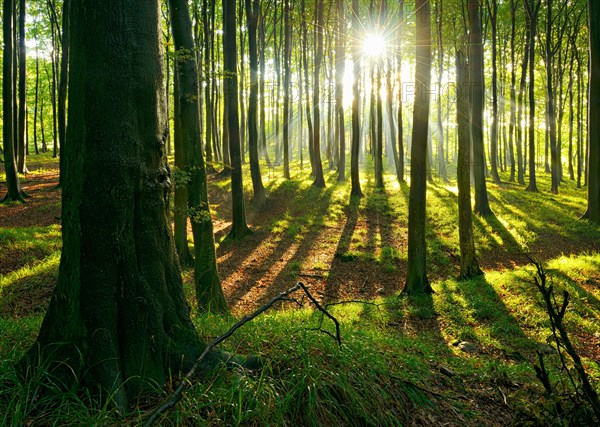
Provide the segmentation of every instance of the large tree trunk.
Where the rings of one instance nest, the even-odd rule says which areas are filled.
[[[60,64],[60,70],[58,88],[58,104],[57,113],[59,142],[61,153],[60,164],[61,162],[61,170],[64,169],[64,158],[65,148],[68,150],[66,142],[66,106],[68,82],[69,53],[70,45],[70,33],[69,16],[70,0],[66,0],[63,2],[62,25],[62,48]]]
[[[361,188],[359,172],[360,130],[359,104],[360,100],[359,83],[359,78],[355,77],[353,81],[353,94],[351,118],[352,131],[351,150],[351,197],[362,197],[363,195]],[[352,49],[353,71],[354,76],[360,76],[360,62],[361,58],[360,45],[358,34],[360,34],[360,25],[358,16],[359,8],[358,0],[352,0],[352,31],[354,35],[352,42]]]
[[[426,273],[426,243],[425,236],[426,214],[426,172],[427,142],[429,130],[430,93],[431,77],[431,38],[430,5],[429,0],[416,0],[416,55],[415,84],[416,88],[413,118],[413,125],[411,155],[411,184],[409,200],[408,239],[408,266],[405,286],[403,293],[410,295],[432,292]]]
[[[3,5],[3,37],[4,41],[3,52],[3,138],[4,163],[6,177],[7,193],[1,201],[23,201],[23,194],[18,174],[15,156],[14,137],[14,115],[15,113],[13,99],[15,95],[13,88],[13,81],[15,77],[13,73],[13,56],[14,43],[13,28],[15,21],[13,0],[4,0]]]
[[[237,67],[236,26],[236,3],[229,0],[223,0],[223,35],[224,69],[225,116],[227,120],[229,151],[231,158],[231,182],[232,204],[232,227],[228,236],[238,240],[251,233],[246,223],[244,193],[242,179],[241,154],[239,127],[238,102]]]
[[[248,106],[248,124],[250,169],[253,188],[253,203],[258,206],[262,206],[266,199],[265,189],[262,180],[259,161],[258,132],[257,121],[258,123],[258,93],[259,89],[258,68],[257,29],[261,6],[259,0],[245,0],[245,5],[247,21],[249,45],[250,79],[249,108]]]
[[[485,177],[485,160],[483,136],[484,82],[484,76],[483,69],[484,65],[482,36],[481,29],[480,4],[479,0],[469,0],[468,7],[470,32],[469,33],[469,74],[471,90],[471,126],[473,161],[472,159],[473,167],[475,194],[475,202],[474,211],[484,216],[492,214],[488,199]]]
[[[183,294],[179,266],[167,217],[166,203],[170,180],[165,152],[166,124],[161,57],[159,47],[159,17],[158,2],[81,0],[71,4],[72,46],[67,139],[66,165],[62,197],[63,247],[57,285],[37,340],[23,361],[30,372],[43,365],[45,375],[58,375],[68,388],[76,381],[93,390],[99,389],[123,411],[132,399],[149,384],[165,384],[173,374],[189,367],[203,348],[190,320],[188,307]]]
[[[457,84],[457,125],[458,147],[457,173],[458,199],[459,240],[461,260],[460,269],[460,278],[467,279],[483,274],[478,264],[475,251],[472,223],[471,196],[470,187],[470,139],[469,118],[465,112],[469,110],[469,85],[468,68],[465,55],[462,51],[458,49],[456,58]]]
[[[590,40],[589,44],[590,58],[590,64],[588,122],[588,195],[588,204],[587,209],[583,217],[588,219],[595,224],[600,224],[600,122],[598,119],[600,112],[600,3],[592,0],[588,0],[588,13]]]

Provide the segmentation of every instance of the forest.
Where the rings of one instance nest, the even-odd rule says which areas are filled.
[[[427,426],[597,426],[600,418],[600,0],[3,0],[0,173],[0,426],[74,425]]]

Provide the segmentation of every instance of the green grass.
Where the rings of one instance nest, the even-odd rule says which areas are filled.
[[[456,184],[437,182],[428,184],[428,271],[436,294],[412,301],[391,296],[366,304],[356,303],[331,306],[331,312],[341,321],[342,348],[327,335],[317,330],[321,315],[308,309],[283,309],[270,312],[240,329],[222,348],[235,353],[261,355],[265,366],[258,372],[220,368],[198,379],[179,405],[161,421],[161,425],[409,425],[417,418],[422,424],[439,425],[445,422],[467,425],[525,423],[556,424],[533,370],[537,350],[548,343],[549,321],[533,281],[534,269],[526,264],[523,251],[543,259],[556,292],[567,290],[572,296],[565,322],[578,348],[585,350],[587,339],[600,332],[600,254],[591,250],[600,237],[600,229],[578,219],[585,209],[585,192],[566,181],[559,195],[527,193],[514,184],[488,185],[494,218],[474,217],[475,235],[479,258],[488,265],[485,277],[463,282],[456,281],[458,251]],[[20,256],[13,270],[0,277],[0,425],[110,425],[124,422],[111,407],[101,405],[85,392],[54,394],[42,367],[34,380],[22,385],[12,368],[34,340],[43,318],[43,293],[56,279],[60,247],[59,226],[0,230],[0,257]],[[337,183],[335,172],[326,173],[327,188],[315,189],[306,169],[301,175],[296,164],[292,165],[293,180],[284,181],[279,173],[263,169],[270,200],[281,208],[264,220],[264,228],[281,243],[312,240],[352,219],[367,226],[350,228],[329,243],[341,249],[335,254],[344,262],[365,261],[374,269],[397,275],[399,285],[406,260],[406,230],[408,219],[408,186],[397,184],[392,175],[386,175],[385,191],[372,190],[372,172],[363,172],[364,199],[349,201],[349,183]],[[199,334],[208,340],[226,331],[234,318],[192,314]],[[227,219],[229,179],[211,180],[211,190],[222,195],[210,203],[220,218]],[[306,269],[322,271],[327,278],[329,264],[309,257],[290,260],[286,272],[294,277]],[[142,411],[157,403],[156,397],[144,399],[125,421],[135,426],[141,423]],[[585,364],[598,390],[600,365],[583,353]],[[546,360],[554,381],[561,377],[557,355],[548,355]],[[471,342],[477,350],[468,354],[455,345],[463,341]],[[539,174],[539,189],[549,188],[548,176]],[[251,181],[245,179],[246,197],[251,196]],[[191,298],[189,270],[186,291]],[[331,332],[333,327],[325,321],[323,326]],[[448,368],[454,375],[440,373]]]

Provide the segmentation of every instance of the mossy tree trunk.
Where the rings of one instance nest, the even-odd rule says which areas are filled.
[[[188,208],[194,240],[194,263],[196,296],[199,307],[204,310],[218,312],[227,312],[227,307],[217,270],[213,225],[209,207],[206,172],[202,151],[199,106],[198,75],[190,15],[187,0],[170,0],[171,21],[176,53],[176,70],[178,85],[177,97],[175,101],[178,107],[175,123],[175,138],[179,140],[185,154],[185,175],[189,177],[187,188]]]
[[[65,385],[82,385],[88,388],[100,390],[122,410],[126,409],[128,402],[150,383],[164,384],[173,374],[189,367],[203,348],[189,317],[189,308],[183,295],[181,277],[170,226],[167,220],[167,195],[170,190],[170,180],[165,153],[166,123],[162,62],[159,47],[159,3],[139,0],[117,1],[80,0],[71,4],[72,39],[66,162],[62,199],[63,247],[57,284],[37,340],[21,364],[32,369],[40,366],[47,371],[60,376]]]

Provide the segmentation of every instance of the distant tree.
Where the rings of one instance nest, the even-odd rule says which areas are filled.
[[[27,120],[26,85],[26,73],[27,69],[26,52],[26,27],[25,23],[26,19],[26,4],[25,0],[19,0],[18,31],[18,122],[17,167],[19,173],[28,173],[26,164],[27,144],[28,145],[26,127]]]
[[[239,126],[238,103],[237,64],[236,19],[236,3],[229,0],[223,0],[223,40],[225,115],[228,124],[227,129],[229,137],[229,151],[231,159],[231,183],[232,205],[232,227],[228,236],[235,239],[240,239],[251,233],[246,223],[244,194],[242,178],[241,153]]]
[[[338,181],[345,181],[346,177],[345,173],[346,165],[346,147],[345,124],[345,118],[343,100],[344,90],[343,83],[345,71],[346,53],[345,47],[346,39],[346,20],[344,8],[344,0],[336,0],[336,24],[337,28],[335,52],[336,109],[336,126],[339,142],[339,150]]]
[[[588,121],[588,144],[589,148],[588,157],[588,207],[583,217],[588,219],[595,224],[600,224],[600,109],[600,2],[593,0],[588,0],[589,40],[590,63]]]
[[[404,26],[404,0],[399,0],[399,12],[398,39],[399,39],[397,48],[398,80],[397,103],[398,103],[397,120],[398,130],[397,134],[398,154],[398,161],[396,169],[397,178],[400,183],[404,182],[404,139],[403,116],[403,92],[402,69],[403,58],[402,45],[404,34],[403,30]]]
[[[119,1],[79,0],[71,4],[72,37],[66,163],[62,198],[63,244],[57,284],[37,339],[21,363],[22,372],[31,373],[38,369],[67,389],[82,385],[108,399],[124,413],[139,393],[171,379],[173,374],[189,368],[204,347],[194,329],[182,288],[181,277],[170,226],[167,220],[167,196],[170,180],[165,152],[166,124],[162,64],[159,43],[159,3],[139,0]]]
[[[485,158],[483,138],[484,82],[484,64],[480,8],[480,0],[469,0],[468,4],[469,26],[469,73],[471,93],[471,134],[473,173],[475,192],[475,202],[474,211],[484,216],[492,214],[488,198],[485,176]]]
[[[359,5],[358,0],[352,0],[352,31],[353,35],[352,42],[352,50],[353,72],[354,76],[352,89],[353,93],[351,121],[352,127],[351,154],[351,197],[362,197],[363,195],[361,188],[359,173],[360,128],[360,116],[359,107],[360,95],[359,90],[360,62],[361,58],[360,45],[358,34],[360,33],[360,23],[358,15],[359,11]]]
[[[315,178],[313,184],[316,187],[321,188],[325,187],[322,163],[321,158],[321,127],[320,96],[320,82],[321,66],[323,58],[323,36],[324,14],[324,4],[323,0],[317,0],[315,10],[315,24],[316,42],[313,69],[313,145],[314,167]]]
[[[290,117],[290,107],[291,76],[292,72],[291,67],[291,22],[290,18],[291,12],[290,0],[284,0],[283,8],[284,20],[284,37],[283,60],[284,84],[283,111],[283,157],[284,177],[290,180],[289,152],[291,122]]]
[[[529,31],[529,43],[527,47],[529,50],[529,136],[528,140],[529,148],[529,184],[526,191],[538,192],[536,177],[535,160],[536,160],[535,151],[535,90],[534,92],[535,78],[534,72],[535,66],[535,43],[537,35],[537,21],[541,4],[541,0],[524,0],[526,12],[528,17]]]
[[[412,144],[411,151],[411,174],[409,203],[408,236],[408,267],[406,281],[403,293],[410,295],[433,292],[426,275],[426,244],[425,235],[426,213],[426,172],[427,142],[429,130],[430,93],[431,77],[431,37],[430,4],[429,0],[416,0],[416,53],[415,84],[416,88],[413,118]]]
[[[18,174],[15,156],[14,135],[14,117],[16,113],[14,107],[14,99],[15,95],[13,82],[16,77],[13,72],[14,54],[14,38],[13,29],[15,24],[14,5],[14,0],[4,0],[3,5],[3,85],[3,150],[7,189],[7,193],[2,200],[3,202],[18,201],[24,201],[24,194],[22,190]]]
[[[253,203],[259,206],[264,204],[266,197],[265,190],[262,179],[259,161],[258,120],[258,96],[259,88],[258,65],[257,30],[261,7],[259,0],[245,0],[246,15],[248,32],[249,48],[248,52],[250,65],[250,88],[248,110],[248,130],[249,142],[248,140],[250,163],[250,170],[253,187]]]
[[[486,3],[489,16],[492,36],[492,116],[491,133],[490,156],[490,166],[492,179],[496,184],[500,183],[500,179],[498,171],[498,119],[498,86],[497,43],[498,21],[498,0],[486,0]]]

